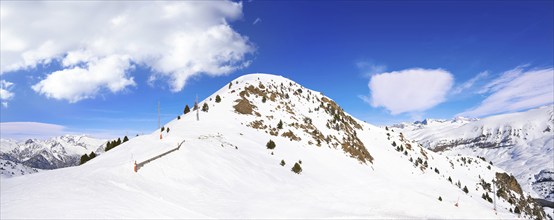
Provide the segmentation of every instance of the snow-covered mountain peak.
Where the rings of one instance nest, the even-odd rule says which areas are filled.
[[[352,117],[330,98],[282,77],[265,74],[249,74],[236,79],[199,103],[198,109],[179,116],[152,133],[134,138],[80,166],[9,179],[2,184],[2,217],[11,218],[55,217],[61,215],[53,210],[64,209],[64,217],[119,218],[374,218],[516,218],[515,207],[526,218],[544,218],[543,210],[523,192],[518,192],[512,177],[481,159],[457,156],[448,157],[427,150],[417,143],[407,139],[400,133],[370,125]],[[496,187],[504,194],[497,198],[498,213],[493,212],[493,204],[484,195],[494,196],[491,186],[496,178]],[[47,202],[47,198],[54,197],[63,202]],[[39,210],[35,214],[23,211],[28,209]],[[46,182],[38,188],[32,184]],[[60,188],[71,189],[59,194]]]

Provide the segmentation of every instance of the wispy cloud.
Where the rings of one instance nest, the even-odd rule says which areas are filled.
[[[24,139],[33,138],[42,139],[67,134],[71,133],[67,131],[65,126],[54,124],[34,122],[0,122],[1,134],[1,138]]]
[[[488,71],[483,71],[467,81],[457,86],[452,90],[452,94],[457,95],[455,94],[459,94],[473,87],[476,83],[477,82],[484,79],[484,78],[488,77],[489,74]]]
[[[526,70],[524,66],[519,66],[511,70],[505,72],[500,76],[481,88],[480,94],[488,95],[478,106],[458,114],[457,116],[478,117],[501,113],[518,111],[549,104],[554,103],[554,68],[549,68]]]
[[[373,75],[368,85],[370,90],[370,97],[359,96],[373,107],[385,107],[393,116],[401,113],[410,113],[414,115],[431,108],[445,101],[445,96],[452,86],[454,80],[452,74],[442,69],[426,69],[416,68]]]
[[[255,48],[247,37],[236,32],[228,22],[242,18],[242,3],[229,1],[207,1],[203,2],[189,1],[133,2],[118,1],[106,2],[81,2],[49,1],[38,4],[18,1],[1,1],[2,19],[2,39],[0,47],[0,74],[20,70],[35,68],[37,65],[60,61],[61,68],[50,73],[32,88],[37,92],[50,98],[75,102],[85,99],[90,99],[107,92],[115,93],[135,85],[133,77],[129,75],[135,64],[142,65],[152,70],[152,79],[166,80],[172,91],[177,92],[183,89],[188,78],[201,74],[206,74],[212,76],[225,75],[249,65],[248,55],[254,52]]]
[[[262,20],[262,19],[258,17],[258,18],[255,19],[253,23],[253,25],[255,25],[261,22]]]
[[[384,65],[376,64],[372,62],[368,61],[358,61],[357,63],[356,61],[356,66],[361,72],[364,77],[370,78],[372,75],[380,73],[383,73],[388,68]]]
[[[30,139],[47,139],[53,137],[69,134],[80,135],[84,134],[92,137],[106,139],[119,137],[123,137],[125,135],[129,135],[133,136],[137,134],[143,134],[145,131],[131,130],[121,130],[99,129],[82,129],[80,130],[68,128],[67,126],[49,123],[33,122],[0,122],[1,138],[6,138],[19,140]]]

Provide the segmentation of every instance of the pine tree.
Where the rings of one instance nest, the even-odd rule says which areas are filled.
[[[231,89],[232,84],[232,80],[229,84],[229,87],[227,88]]]
[[[209,108],[208,104],[205,102],[203,105],[202,109],[201,110],[205,112],[208,112]]]
[[[215,99],[216,104],[217,103],[221,102],[221,98],[218,94]]]
[[[90,160],[96,157],[96,154],[93,152],[92,151],[89,155],[89,160]]]
[[[275,142],[271,140],[269,140],[269,141],[266,145],[267,149],[274,149],[276,146]]]
[[[265,103],[266,101],[266,96],[264,95],[262,99],[262,103]]]
[[[176,119],[180,120],[181,119],[180,115],[176,117],[178,118]]]
[[[129,141],[129,139],[126,135],[123,140],[123,144],[124,143],[128,141]]]
[[[467,186],[464,186],[463,191],[467,194],[468,193],[468,189]]]
[[[521,213],[519,208],[516,206],[514,209],[514,213],[519,214]]]
[[[286,164],[284,160],[281,160],[280,164],[281,166],[285,166]]]
[[[189,108],[188,104],[187,104],[184,109],[184,114],[186,114],[190,112],[190,108]]]
[[[116,143],[116,146],[120,145],[122,143],[120,138],[119,137]]]
[[[442,201],[442,197],[440,195],[438,199],[440,201]]]
[[[164,132],[165,131],[165,127],[163,125],[161,128],[161,132]]]
[[[80,161],[80,165],[84,164],[85,163],[89,160],[89,156],[86,154],[85,154],[81,156]]]
[[[111,141],[108,141],[106,144],[105,150],[106,152],[112,149],[113,147]]]
[[[302,169],[299,163],[295,163],[291,170],[292,171],[295,173],[300,174],[302,171]]]
[[[169,126],[166,130],[166,131],[168,134],[170,130]]]
[[[452,180],[450,176],[448,177],[448,181],[452,183]]]
[[[277,126],[278,129],[282,129],[283,127],[283,122],[280,120]]]

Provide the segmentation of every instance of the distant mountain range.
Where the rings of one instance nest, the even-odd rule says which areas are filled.
[[[550,105],[522,112],[498,115],[480,119],[457,118],[450,120],[437,120],[429,119],[412,123],[404,123],[391,126],[391,128],[403,133],[407,138],[415,140],[427,148],[445,155],[468,155],[484,158],[491,161],[496,165],[514,174],[524,189],[535,197],[554,201],[554,106]]]
[[[23,141],[19,141],[8,139],[0,139],[0,159],[12,162],[19,165],[14,167],[20,167],[25,170],[32,170],[33,168],[45,170],[54,169],[79,165],[80,157],[84,154],[88,154],[92,152],[100,155],[104,150],[106,140],[93,138],[83,135],[66,135],[44,140],[30,139]],[[7,165],[12,166],[4,161],[1,166]]]

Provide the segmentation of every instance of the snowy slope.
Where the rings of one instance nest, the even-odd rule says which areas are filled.
[[[0,159],[8,160],[25,165],[26,166],[41,169],[53,169],[78,165],[80,158],[83,154],[87,154],[91,152],[102,153],[104,150],[106,140],[92,138],[85,135],[66,135],[44,140],[30,139],[23,141],[18,141],[6,139],[0,139]]]
[[[524,112],[499,115],[478,120],[468,120],[461,122],[443,120],[439,123],[424,125],[417,123],[409,125],[395,126],[408,137],[421,143],[426,147],[438,151],[443,151],[445,155],[466,155],[479,156],[491,161],[496,165],[514,174],[526,192],[532,193],[533,197],[544,198],[554,202],[554,106],[550,105]]]
[[[11,177],[18,176],[35,173],[40,171],[40,169],[29,167],[19,163],[7,160],[0,159],[0,178],[7,178]]]
[[[509,212],[517,205],[524,213],[520,217],[541,217],[545,214],[525,193],[517,192],[517,182],[502,174],[504,171],[476,158],[441,156],[405,139],[398,133],[379,128],[354,119],[328,98],[282,77],[264,74],[250,74],[238,78],[203,101],[209,104],[209,112],[199,112],[200,121],[196,121],[196,112],[189,113],[164,125],[170,132],[164,132],[160,141],[160,130],[133,139],[83,165],[2,180],[0,218],[253,218],[500,218],[517,218],[519,215]],[[497,189],[502,187],[505,198],[510,198],[512,205],[504,198],[497,198],[497,215],[493,210],[493,204],[480,197],[486,192],[492,196],[490,184],[494,178],[498,179]],[[182,148],[143,166],[137,173],[133,172],[134,161],[141,162],[174,148],[184,140]],[[290,170],[298,162],[303,169],[299,175]],[[273,150],[267,149],[266,144],[271,139],[277,144]],[[215,102],[217,94],[222,98],[220,103]],[[467,194],[462,191],[465,185],[469,189]],[[282,129],[277,128],[279,121],[283,122]],[[459,180],[461,188],[455,185]],[[287,164],[280,166],[282,160]]]

